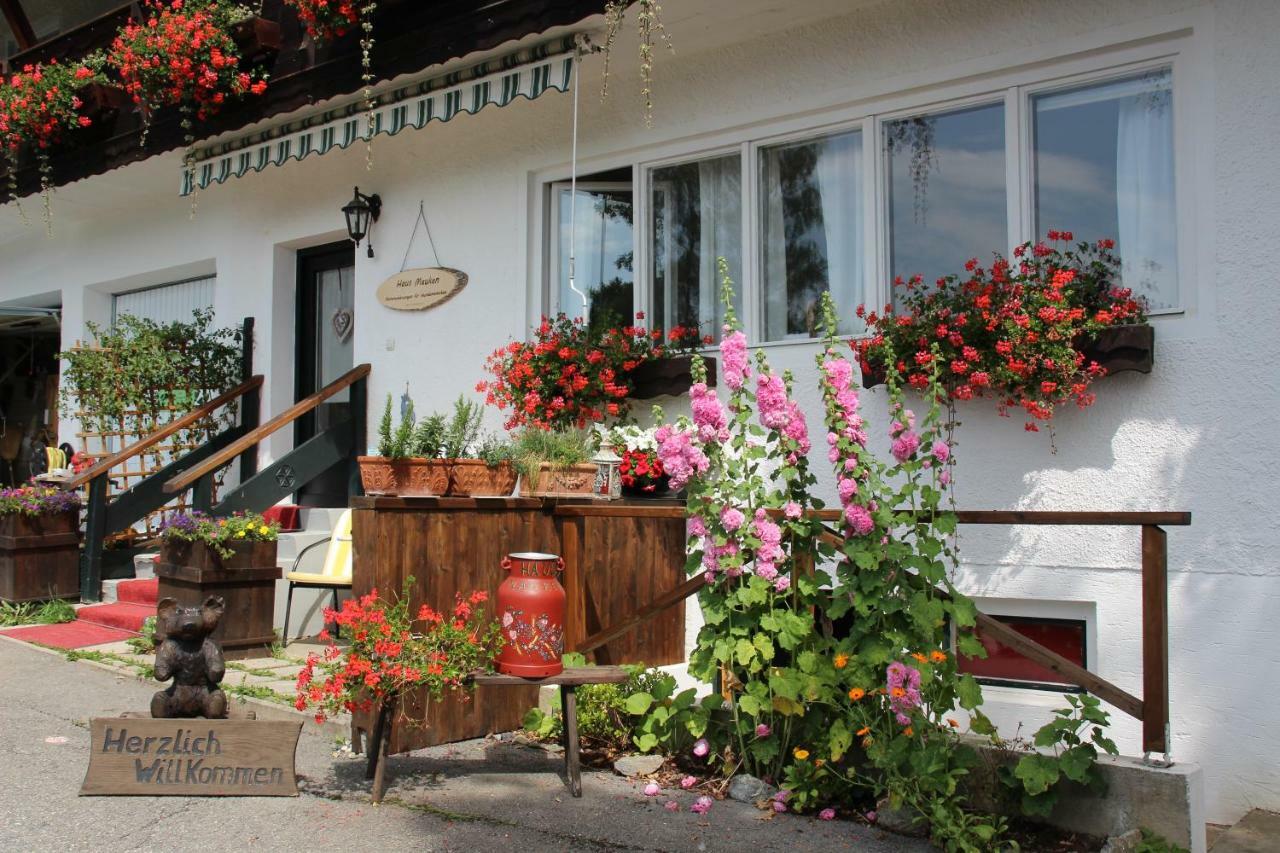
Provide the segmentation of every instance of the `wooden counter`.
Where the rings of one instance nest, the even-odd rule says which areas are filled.
[[[440,611],[453,607],[455,593],[483,589],[493,595],[506,575],[500,564],[506,554],[518,551],[543,551],[563,556],[566,564],[563,580],[568,598],[565,629],[566,649],[573,649],[588,636],[616,624],[685,581],[685,527],[681,503],[669,500],[605,502],[522,498],[421,498],[361,497],[353,498],[353,594],[400,592],[405,577],[414,576],[410,594],[412,612],[425,602]],[[393,753],[520,728],[523,713],[537,704],[537,688],[490,690],[481,687],[468,704],[450,700],[425,708],[419,696],[405,702],[404,713],[412,720],[427,720],[428,728],[397,723],[389,752]],[[595,662],[605,664],[638,663],[662,665],[684,661],[684,608],[675,607],[594,651]],[[555,515],[555,508],[587,504],[608,512],[602,515]],[[372,731],[372,715],[357,715],[356,729]]]

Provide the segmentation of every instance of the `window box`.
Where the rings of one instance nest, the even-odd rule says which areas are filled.
[[[514,492],[517,480],[516,469],[508,462],[502,462],[495,466],[489,466],[485,461],[478,459],[447,460],[449,471],[449,484],[447,494],[454,496],[509,496]]]
[[[666,395],[678,395],[688,391],[692,383],[691,367],[693,358],[687,355],[667,357],[645,361],[627,375],[632,385],[631,398],[644,400]],[[707,372],[707,384],[713,387],[716,383],[716,361],[712,358],[704,358]]]
[[[1077,338],[1073,343],[1074,348],[1083,354],[1087,360],[1095,361],[1101,366],[1107,369],[1108,375],[1126,371],[1151,373],[1154,357],[1154,327],[1148,324],[1132,324],[1105,328],[1095,336]]]
[[[79,596],[79,510],[69,510],[61,513],[31,517],[14,514],[0,515],[0,600],[12,603],[43,601],[55,598],[73,598]]]
[[[521,477],[520,493],[522,497],[592,497],[596,495],[598,466],[592,462],[558,467],[548,463],[542,463],[534,477]]]
[[[282,46],[282,37],[280,23],[261,17],[251,17],[234,25],[231,31],[232,38],[240,50],[242,67],[247,69],[252,66],[269,64],[279,52]]]
[[[131,103],[131,99],[125,90],[120,86],[98,83],[89,83],[77,89],[76,95],[82,102],[80,113],[92,120],[90,126],[77,133],[75,138],[92,143],[102,141],[113,133],[116,122],[122,110]]]
[[[363,456],[357,458],[364,490],[367,494],[406,497],[460,496],[508,496],[515,490],[516,472],[508,462],[491,467],[481,460],[471,459],[435,459],[414,457],[402,459],[391,459],[383,457]]]

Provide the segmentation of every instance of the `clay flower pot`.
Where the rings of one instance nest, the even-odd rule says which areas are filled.
[[[514,492],[517,480],[517,473],[511,463],[505,462],[491,467],[482,460],[474,459],[445,460],[449,466],[450,481],[447,494],[454,496],[509,496]]]
[[[367,494],[412,497],[442,496],[449,493],[451,462],[439,459],[416,458],[394,459],[383,457],[361,456],[357,458],[364,490]]]
[[[593,463],[584,463],[557,468],[549,463],[541,463],[536,475],[521,479],[521,495],[531,497],[591,497],[596,495],[597,477],[597,466]]]

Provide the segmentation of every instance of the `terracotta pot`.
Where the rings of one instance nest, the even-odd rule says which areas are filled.
[[[422,458],[391,459],[385,457],[361,456],[357,459],[364,491],[368,494],[414,497],[443,496],[449,493],[451,463],[445,460]]]
[[[595,496],[597,483],[597,466],[593,463],[585,463],[556,468],[549,463],[542,463],[535,477],[521,479],[521,495],[532,497],[574,497]]]
[[[15,603],[79,596],[79,510],[69,510],[63,513],[31,517],[14,514],[0,515],[0,600]]]
[[[555,675],[563,670],[562,657],[564,646],[563,631],[566,595],[556,576],[564,567],[563,560],[555,555],[535,552],[510,553],[500,565],[510,573],[497,590],[496,603],[504,644],[495,662],[499,672],[522,677],[537,678]]]
[[[449,467],[449,486],[447,494],[454,496],[509,496],[514,492],[517,480],[517,474],[513,466],[506,461],[490,468],[483,460],[471,459],[447,460]]]
[[[636,399],[647,399],[660,396],[684,394],[692,384],[691,364],[692,356],[673,356],[643,362],[626,376],[633,386],[629,397]],[[704,361],[707,371],[707,384],[713,387],[716,383],[716,362],[714,358],[704,357]]]

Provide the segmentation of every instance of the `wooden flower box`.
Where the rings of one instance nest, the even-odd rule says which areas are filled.
[[[633,389],[629,395],[632,399],[648,399],[660,396],[677,395],[687,392],[693,381],[691,373],[692,357],[687,355],[661,358],[643,362],[627,375]],[[716,383],[716,362],[714,358],[703,358],[707,371],[707,384],[713,387]]]
[[[79,511],[74,509],[61,513],[32,517],[15,514],[0,515],[0,600],[12,603],[41,601],[58,598],[74,598],[79,596]]]
[[[91,120],[89,127],[81,129],[74,135],[77,140],[85,144],[95,144],[104,140],[112,134],[121,111],[131,104],[131,98],[122,87],[110,84],[96,83],[89,83],[77,89],[76,96],[83,102],[79,112]]]
[[[265,65],[275,58],[282,46],[282,34],[280,24],[262,17],[252,17],[233,25],[231,35],[241,53],[241,68],[247,69],[255,65]]]
[[[222,645],[225,657],[232,659],[267,656],[275,639],[273,624],[276,581],[281,577],[281,570],[276,563],[277,542],[239,542],[227,545],[234,554],[225,559],[206,544],[169,540],[164,543],[155,571],[159,581],[159,598],[172,597],[184,606],[196,606],[212,595],[222,596],[227,609],[211,637]]]

